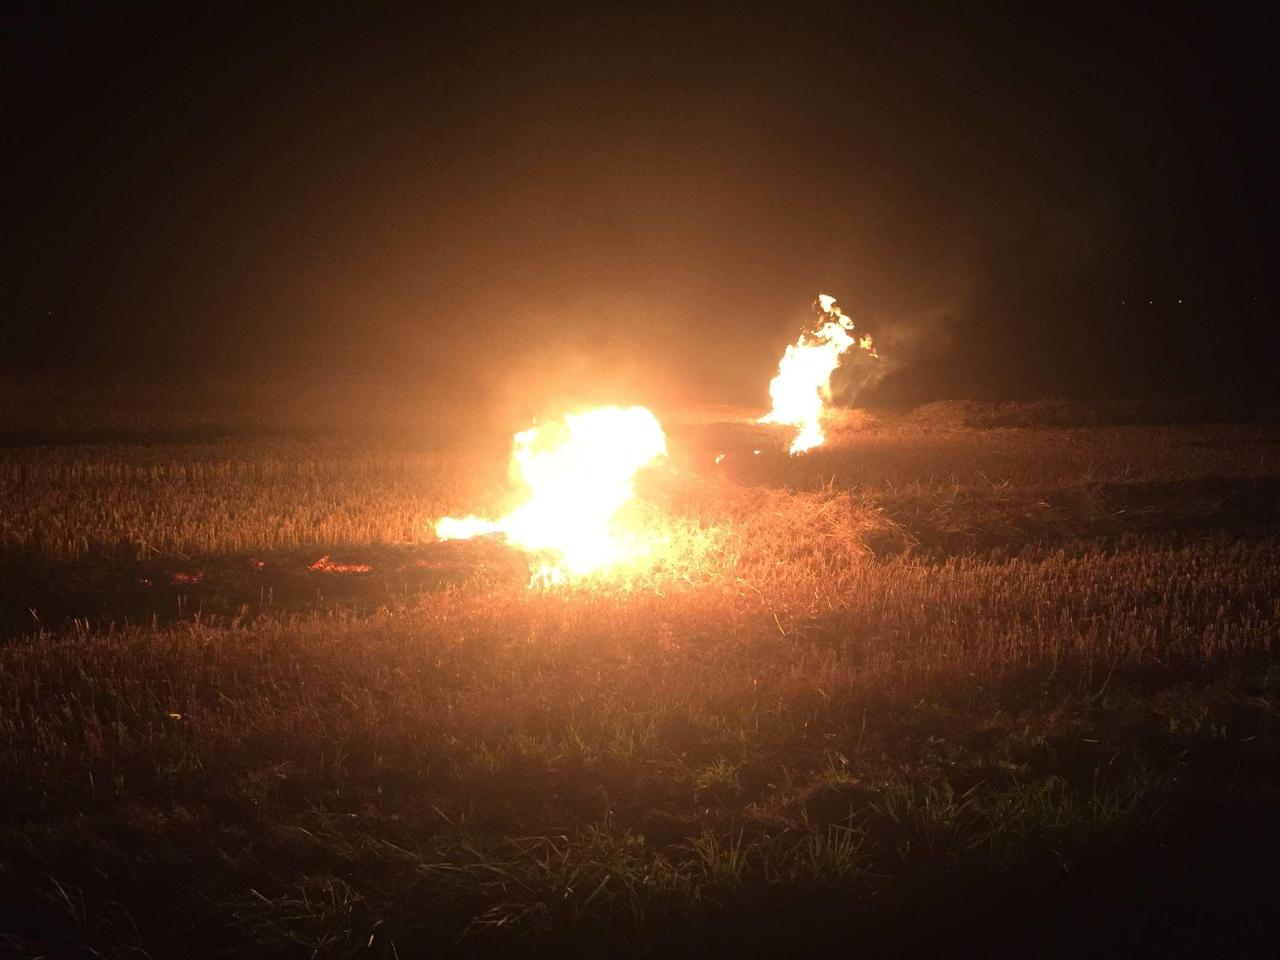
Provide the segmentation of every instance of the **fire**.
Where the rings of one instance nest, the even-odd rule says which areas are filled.
[[[507,515],[495,520],[472,516],[440,519],[435,532],[441,540],[466,539],[489,534],[503,534],[508,542],[528,551],[551,553],[555,559],[535,573],[535,580],[550,582],[599,571],[643,554],[647,547],[641,531],[621,516],[623,507],[633,499],[636,473],[666,454],[666,437],[656,417],[646,407],[598,407],[516,433],[511,460],[512,475],[525,489],[525,500]]]
[[[825,438],[820,421],[830,397],[830,379],[842,356],[854,345],[876,357],[872,339],[868,336],[853,336],[854,322],[844,315],[834,297],[821,293],[814,305],[819,314],[815,325],[801,334],[794,344],[788,345],[778,367],[778,372],[769,385],[773,405],[771,411],[757,422],[784,424],[795,426],[799,430],[790,447],[790,453],[797,454],[821,445]]]

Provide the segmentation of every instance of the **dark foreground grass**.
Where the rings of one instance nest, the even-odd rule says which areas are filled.
[[[947,950],[990,955],[1271,955],[1278,940],[1269,912],[1280,764],[1280,541],[1265,505],[1241,508],[1232,491],[1268,480],[1239,449],[1169,470],[1182,487],[1127,515],[1077,493],[1087,481],[1022,464],[998,497],[953,436],[956,470],[944,480],[929,466],[909,491],[886,442],[884,477],[842,484],[832,471],[760,486],[677,472],[647,490],[669,540],[654,571],[558,591],[525,590],[523,572],[483,557],[457,558],[463,577],[354,603],[378,569],[351,575],[351,601],[273,608],[228,587],[227,612],[138,623],[103,610],[63,627],[23,628],[0,649],[0,947],[20,956],[309,956],[810,954],[921,955]],[[1157,455],[1145,449],[1129,483],[1157,483]],[[164,560],[216,578],[215,553]],[[1120,482],[1120,451],[1108,448],[1108,483]],[[1024,436],[1029,459],[1057,441]],[[394,565],[432,548],[402,545]],[[376,547],[369,566],[394,562]],[[1034,510],[1055,502],[1052,524]],[[74,562],[52,546],[48,562]]]

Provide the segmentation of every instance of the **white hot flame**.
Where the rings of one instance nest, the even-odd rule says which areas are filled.
[[[821,445],[825,439],[821,420],[831,396],[830,378],[845,353],[855,345],[875,357],[874,345],[870,336],[854,337],[854,322],[844,314],[833,296],[820,293],[815,304],[820,316],[814,326],[802,333],[795,343],[788,345],[770,384],[772,410],[757,422],[792,425],[799,431],[790,446],[790,453],[797,454]]]
[[[503,534],[509,542],[525,550],[551,552],[557,561],[543,567],[535,579],[554,583],[569,575],[585,575],[636,557],[646,549],[642,532],[631,528],[619,515],[621,508],[633,498],[636,472],[666,454],[665,434],[656,418],[647,408],[599,407],[516,433],[511,462],[513,475],[527,490],[527,498],[506,516],[493,520],[472,516],[440,519],[435,528],[440,540],[465,539],[488,534]]]

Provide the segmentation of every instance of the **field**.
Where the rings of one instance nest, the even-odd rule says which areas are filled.
[[[670,460],[643,477],[637,510],[663,538],[649,566],[562,588],[530,590],[528,559],[496,542],[435,543],[434,519],[503,505],[502,447],[405,436],[75,437],[56,444],[15,437],[0,456],[0,951],[28,957],[413,957],[433,955],[784,955],[839,950],[868,957],[980,951],[983,955],[1273,956],[1280,939],[1273,915],[1280,757],[1280,428],[1270,424],[964,428],[943,418],[850,421],[813,455],[785,457],[775,436],[735,423],[672,427]]]

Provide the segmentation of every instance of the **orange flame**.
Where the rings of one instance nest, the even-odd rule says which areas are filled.
[[[643,535],[619,517],[622,507],[634,497],[634,479],[639,470],[666,454],[666,438],[656,418],[646,407],[598,407],[526,430],[515,435],[511,464],[513,474],[527,490],[526,500],[505,516],[494,521],[476,516],[442,518],[435,527],[440,540],[465,539],[491,534],[504,534],[507,541],[527,551],[552,553],[556,559],[535,573],[535,581],[550,583],[604,569],[643,554],[647,549]]]
[[[798,431],[790,446],[790,453],[797,454],[821,445],[826,440],[820,423],[830,397],[830,379],[842,356],[854,345],[876,357],[872,339],[868,336],[855,337],[853,320],[844,315],[834,297],[821,293],[815,303],[819,316],[814,327],[802,333],[794,344],[788,345],[770,384],[772,410],[757,422],[784,424],[796,427]]]

